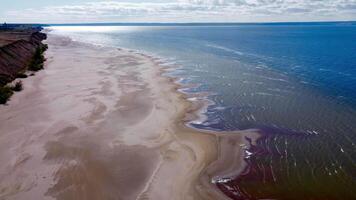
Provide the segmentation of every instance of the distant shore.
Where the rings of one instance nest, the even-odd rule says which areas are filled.
[[[0,166],[0,199],[147,199],[228,199],[218,189],[214,183],[236,176],[244,167],[244,150],[249,146],[245,136],[256,137],[258,133],[242,132],[238,134],[203,132],[186,127],[183,123],[187,113],[194,113],[198,108],[186,100],[186,96],[176,91],[179,87],[172,79],[162,76],[164,69],[156,59],[145,55],[131,52],[127,50],[102,47],[72,41],[68,38],[49,34],[46,70],[40,72],[35,76],[24,80],[26,90],[14,96],[6,107],[0,107],[0,162],[5,164]]]

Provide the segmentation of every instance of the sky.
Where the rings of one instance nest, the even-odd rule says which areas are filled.
[[[113,22],[176,22],[180,23],[191,22],[284,22],[315,21],[356,21],[356,0],[140,0],[36,0],[0,0],[0,22],[27,23],[90,23]]]

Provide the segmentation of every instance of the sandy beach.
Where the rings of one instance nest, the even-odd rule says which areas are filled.
[[[200,106],[192,106],[183,94],[176,92],[179,87],[172,79],[162,76],[164,70],[154,58],[127,50],[95,46],[83,43],[75,42],[65,37],[49,34],[46,42],[49,46],[45,70],[39,72],[23,81],[25,90],[13,96],[6,106],[0,106],[0,192],[0,199],[67,199],[156,199],[227,199],[213,183],[225,177],[235,177],[243,168],[244,149],[248,146],[245,137],[256,137],[258,133],[242,132],[238,134],[203,132],[189,128],[184,125],[187,114],[193,114]]]

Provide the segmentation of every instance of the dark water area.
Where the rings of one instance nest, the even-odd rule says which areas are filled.
[[[209,93],[205,98],[211,102],[205,112],[206,118],[189,123],[195,128],[219,131],[228,131],[250,129],[259,129],[262,136],[252,148],[246,151],[247,168],[236,178],[226,177],[225,181],[217,182],[217,186],[228,196],[234,199],[292,199],[341,200],[356,199],[356,167],[355,163],[356,155],[355,147],[356,137],[356,25],[352,23],[300,24],[282,24],[211,26],[165,26],[73,27],[59,27],[54,30],[69,35],[75,39],[98,44],[134,49],[162,58],[168,63],[179,67],[168,75],[182,78],[181,83],[196,86],[183,89],[188,93]]]
[[[246,151],[245,161],[249,164],[240,175],[236,178],[227,182],[216,183],[219,189],[232,199],[240,200],[253,199],[289,199],[293,200],[308,199],[322,200],[335,199],[355,199],[355,194],[354,190],[355,186],[354,180],[355,174],[354,166],[346,160],[351,159],[334,152],[329,152],[326,148],[312,145],[313,142],[318,143],[320,139],[327,140],[327,138],[321,138],[315,135],[311,135],[272,128],[261,128],[263,136],[258,140],[256,145],[250,144],[251,148]],[[337,144],[328,143],[329,148],[339,148]],[[322,151],[326,153],[314,153]],[[293,151],[297,153],[290,153]]]

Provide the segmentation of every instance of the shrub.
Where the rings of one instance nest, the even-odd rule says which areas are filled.
[[[48,46],[46,44],[42,44],[44,45],[41,45],[37,48],[35,53],[32,59],[28,68],[31,71],[38,71],[44,68],[43,66],[44,66],[43,64],[45,60],[43,53],[48,49]]]
[[[48,45],[47,44],[43,44],[42,46],[42,50],[43,52],[47,50],[48,49]]]
[[[19,82],[16,82],[14,86],[11,87],[12,90],[16,92],[18,92],[22,90],[23,88],[22,81],[17,81]]]
[[[38,71],[43,69],[43,64],[41,63],[33,63],[35,64],[31,64],[29,68],[30,71]]]
[[[13,93],[13,92],[10,87],[6,86],[2,86],[4,87],[0,87],[0,104],[4,104],[9,100]]]
[[[18,73],[16,76],[16,78],[27,78],[28,76],[26,74],[22,73]]]

